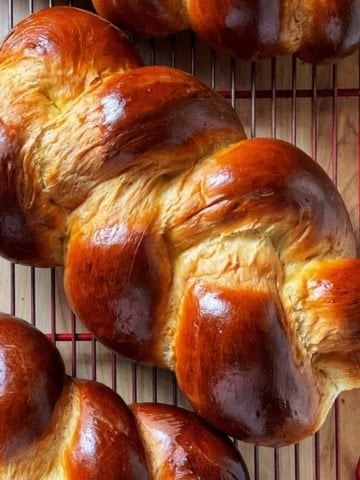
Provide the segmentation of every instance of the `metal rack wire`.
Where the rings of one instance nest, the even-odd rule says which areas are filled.
[[[330,161],[325,165],[331,177],[342,193],[349,193],[345,199],[357,231],[360,221],[360,59],[358,54],[336,65],[325,67],[308,67],[294,59],[272,59],[265,67],[227,58],[216,53],[196,40],[194,34],[186,33],[167,40],[154,41],[133,38],[148,64],[164,63],[186,69],[193,74],[201,74],[202,79],[228,99],[244,121],[249,137],[265,131],[273,137],[280,137],[305,147],[316,161],[324,150],[321,131],[321,120],[330,125],[327,138]],[[53,269],[45,274],[33,268],[26,269],[2,262],[0,267],[3,271],[0,283],[9,282],[0,301],[2,309],[26,318],[44,331],[62,349],[69,374],[99,378],[100,364],[106,364],[107,374],[100,379],[122,394],[127,401],[150,400],[184,404],[184,399],[178,390],[174,376],[154,368],[149,369],[125,362],[112,353],[106,352],[89,333],[84,330],[67,307],[61,285],[61,271]],[[360,453],[359,439],[354,439],[354,448],[343,450],[342,417],[349,414],[338,399],[328,423],[328,433],[324,441],[320,433],[303,445],[296,445],[285,450],[272,450],[238,444],[249,466],[252,480],[349,480],[355,477],[356,458]],[[0,0],[0,35],[4,34],[22,17],[40,8],[64,4],[90,9],[90,1],[62,1],[28,0],[24,1]],[[338,135],[342,118],[339,106],[340,98],[352,103],[346,106],[346,118],[352,132],[352,140],[347,140],[346,126],[341,125],[341,142]],[[351,71],[353,79],[348,85],[343,77],[340,86],[339,75],[345,69]],[[351,143],[356,158],[347,158],[346,141]],[[40,313],[45,294],[49,301],[44,313]],[[303,117],[306,109],[308,124],[304,125],[299,117]],[[321,104],[326,101],[326,112],[321,112]],[[282,127],[284,115],[288,122],[287,128]],[[286,71],[287,83],[280,77]],[[148,389],[143,393],[144,377]],[[285,100],[288,108],[278,106]],[[340,166],[342,180],[339,186],[339,170]],[[351,163],[350,173],[345,172],[350,166],[346,162]],[[259,81],[267,86],[258,86]],[[359,393],[353,402],[360,399]],[[246,76],[247,82],[241,80]]]

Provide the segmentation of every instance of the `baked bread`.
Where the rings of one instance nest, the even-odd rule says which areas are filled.
[[[264,139],[246,140],[241,124],[227,102],[188,74],[164,67],[138,67],[140,61],[119,31],[96,16],[76,10],[55,8],[35,14],[15,28],[0,49],[0,253],[13,261],[40,266],[65,265],[65,287],[70,304],[84,324],[106,345],[130,359],[173,369],[181,388],[196,411],[215,426],[238,438],[265,445],[282,445],[298,441],[319,429],[338,393],[360,385],[360,356],[358,349],[360,330],[360,261],[355,258],[355,241],[346,209],[332,182],[318,165],[299,149],[281,141]]]
[[[244,59],[255,60],[285,54],[295,54],[306,62],[318,63],[343,57],[358,49],[360,42],[360,0],[334,0],[330,1],[314,0],[301,1],[295,0],[268,0],[264,2],[249,0],[160,0],[155,2],[151,0],[93,0],[94,6],[98,13],[118,25],[133,31],[153,36],[160,36],[191,28],[203,39],[207,41],[215,48]]]
[[[92,381],[74,379],[64,374],[64,365],[58,350],[44,335],[29,324],[12,316],[0,314],[0,417],[1,421],[0,442],[0,479],[63,480],[162,480],[199,478],[209,480],[245,480],[249,478],[240,455],[228,439],[209,427],[195,414],[173,406],[149,403],[132,405],[128,408],[119,396],[102,384]]]

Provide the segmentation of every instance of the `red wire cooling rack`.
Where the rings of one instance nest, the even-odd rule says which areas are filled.
[[[300,144],[317,160],[321,161],[326,143],[326,156],[331,158],[325,166],[335,185],[339,184],[357,230],[360,223],[360,66],[358,54],[336,65],[325,67],[312,67],[304,65],[296,59],[274,59],[266,63],[265,67],[228,58],[215,53],[201,43],[189,32],[173,38],[157,41],[133,38],[147,64],[161,63],[184,68],[200,77],[230,101],[244,123],[249,136],[256,136],[259,132]],[[1,268],[10,270],[1,277],[7,278],[8,288],[1,307],[16,315],[20,312],[33,324],[41,328],[60,348],[64,346],[68,372],[73,375],[83,375],[83,369],[79,373],[82,345],[87,345],[86,361],[88,365],[87,375],[95,380],[99,375],[99,365],[106,362],[108,373],[104,381],[130,401],[144,400],[144,378],[146,379],[147,399],[183,404],[183,400],[172,375],[165,377],[157,368],[147,369],[145,375],[142,367],[122,361],[113,353],[105,352],[92,335],[83,330],[70,310],[59,310],[59,297],[63,298],[61,287],[61,271],[52,269],[46,279],[39,280],[39,272],[33,268],[25,269],[3,262]],[[351,480],[355,478],[356,460],[360,453],[360,440],[354,438],[344,444],[347,433],[344,429],[344,418],[354,414],[354,421],[360,425],[360,405],[357,412],[349,412],[338,399],[329,422],[334,424],[328,427],[326,435],[318,434],[306,443],[282,449],[266,449],[238,444],[248,465],[253,480]],[[20,18],[38,9],[62,4],[91,9],[91,1],[66,2],[62,1],[30,0],[26,1],[0,0],[0,32],[2,37]],[[39,322],[42,290],[50,297],[47,323]],[[20,307],[18,287],[26,282],[26,307]],[[349,143],[352,154],[347,159],[346,147]],[[327,135],[323,134],[323,122],[327,125]],[[126,369],[126,382],[122,382],[122,373]],[[346,81],[347,71],[353,80]],[[287,80],[282,79],[285,71]]]

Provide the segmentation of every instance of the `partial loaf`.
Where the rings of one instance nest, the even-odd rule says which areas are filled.
[[[118,25],[134,31],[153,36],[160,36],[191,28],[203,39],[209,42],[213,47],[244,59],[253,60],[285,54],[295,54],[307,62],[318,63],[343,57],[358,49],[360,42],[360,0],[267,0],[263,1],[255,0],[159,0],[155,2],[151,0],[92,0],[98,13]]]
[[[191,479],[218,480],[247,480],[248,475],[240,456],[228,439],[209,427],[194,414],[173,406],[157,404],[134,404],[128,408],[118,395],[108,388],[97,382],[74,379],[64,374],[64,364],[56,347],[40,332],[26,322],[4,314],[0,314],[0,479],[25,480],[151,480]]]
[[[179,384],[196,411],[214,425],[237,438],[265,445],[280,445],[298,441],[318,430],[338,393],[360,385],[360,261],[355,258],[355,241],[346,209],[333,184],[318,165],[297,148],[281,141],[262,139],[246,140],[239,120],[226,101],[192,77],[171,68],[143,67],[123,35],[114,27],[94,15],[72,9],[56,8],[40,12],[23,21],[7,38],[0,51],[0,253],[17,262],[40,266],[64,265],[66,294],[75,312],[100,341],[126,357],[175,370]]]

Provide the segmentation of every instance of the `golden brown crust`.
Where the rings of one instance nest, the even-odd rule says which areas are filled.
[[[78,236],[71,243],[68,251],[66,275],[66,292],[73,306],[88,328],[96,334],[98,339],[124,356],[137,361],[162,364],[162,356],[157,347],[161,331],[161,322],[156,321],[160,309],[167,305],[171,276],[170,266],[160,239],[146,231],[146,225],[137,225],[132,228],[119,224],[114,226]],[[78,278],[87,278],[87,282],[79,282]]]
[[[198,417],[192,413],[169,405],[153,404],[135,404],[130,407],[137,421],[140,433],[146,447],[147,455],[149,463],[152,467],[154,477],[158,480],[192,479],[197,478],[209,480],[248,480],[248,473],[239,453],[234,449],[229,440],[222,436],[217,431],[213,430]]]
[[[82,381],[75,381],[75,395],[79,397],[80,411],[71,443],[65,452],[65,461],[68,478],[75,480],[86,480],[90,478],[94,480],[115,480],[120,479],[143,480],[150,479],[146,463],[143,446],[139,437],[136,424],[131,414],[123,401],[108,388],[96,382]]]
[[[51,190],[47,188],[46,163],[48,156],[57,156],[57,152],[50,152],[54,139],[43,125],[56,132],[55,124],[64,122],[61,112],[72,106],[84,92],[97,88],[107,76],[116,72],[140,66],[142,62],[132,48],[122,32],[105,21],[101,21],[94,15],[80,10],[58,7],[37,12],[21,22],[6,38],[0,49],[0,90],[3,98],[0,110],[0,158],[1,162],[0,191],[0,202],[5,208],[0,220],[1,250],[7,257],[24,263],[48,266],[62,263],[66,213],[63,206],[57,204],[56,197]],[[62,141],[63,156],[67,155],[64,137]],[[84,144],[78,157],[84,154]]]
[[[99,185],[99,195],[94,194],[94,212],[91,207],[91,197],[71,218],[69,223],[71,236],[67,253],[65,281],[66,289],[72,305],[87,326],[107,345],[136,360],[154,363],[164,363],[156,343],[163,325],[156,326],[154,319],[166,306],[171,276],[166,248],[159,232],[154,230],[153,224],[160,215],[161,206],[157,209],[156,205],[161,195],[164,175],[173,175],[191,165],[194,159],[210,152],[221,142],[229,142],[243,135],[239,122],[223,100],[189,76],[178,71],[160,67],[132,70],[106,85],[103,98],[111,98],[112,105],[119,105],[119,115],[111,109],[111,122],[104,122],[104,155],[103,167],[97,171],[90,170],[87,175],[104,179],[125,173],[131,183],[138,178],[141,171],[145,182],[154,186],[150,188],[140,184],[133,188],[133,195],[138,196],[140,189],[150,205],[149,212],[143,205],[138,213],[139,203],[131,205],[131,195],[125,203],[116,193],[111,203],[101,198],[103,186]],[[69,190],[73,202],[75,197],[67,176],[61,175],[61,166],[56,184],[60,191]],[[77,279],[84,276],[92,280],[79,287]],[[105,212],[109,212],[108,225],[103,229]],[[77,203],[82,198],[80,185],[77,189]]]
[[[321,399],[317,391],[309,361],[301,366],[294,361],[290,338],[284,327],[280,307],[274,298],[263,292],[224,289],[203,283],[197,283],[185,293],[182,315],[176,339],[176,373],[180,386],[196,410],[218,428],[223,428],[224,423],[228,433],[251,442],[278,446],[291,443],[309,435],[316,418]]]
[[[165,68],[158,67],[136,70],[142,63],[122,33],[110,24],[87,12],[61,7],[40,11],[21,22],[6,39],[0,50],[0,89],[4,99],[0,108],[1,150],[1,164],[0,199],[5,207],[3,216],[0,220],[1,249],[7,257],[23,263],[45,266],[62,263],[66,233],[66,218],[68,211],[80,205],[95,185],[135,166],[145,153],[151,166],[159,162],[159,175],[174,170],[174,163],[178,161],[178,168],[184,168],[184,163],[192,162],[194,148],[202,155],[210,151],[219,143],[230,142],[242,137],[241,125],[224,100],[186,74]],[[182,124],[186,126],[182,138],[178,133],[178,127]],[[70,35],[72,39],[71,49],[67,46]],[[15,81],[21,74],[22,82]],[[175,97],[179,104],[175,110]]]
[[[240,122],[225,100],[186,74],[166,67],[145,67],[110,76],[94,89],[89,89],[71,109],[65,108],[50,125],[37,148],[41,158],[43,181],[53,200],[64,208],[71,210],[79,206],[93,189],[100,183],[125,173],[149,170],[158,176],[184,169],[193,162],[195,152],[200,156],[208,154],[219,145],[230,143],[244,137]],[[182,135],[178,134],[182,126]]]
[[[108,22],[99,20],[97,16],[89,12],[69,7],[57,7],[50,9],[43,9],[31,15],[19,23],[10,33],[2,44],[0,52],[0,61],[13,63],[17,56],[17,61],[30,58],[39,60],[45,64],[48,74],[53,73],[55,77],[50,77],[42,87],[48,87],[49,93],[55,98],[59,95],[65,101],[82,93],[93,70],[100,76],[142,66],[142,61],[124,34]],[[70,34],[72,43],[67,42]]]
[[[156,36],[173,33],[190,27],[202,38],[208,41],[214,47],[239,57],[251,60],[283,54],[295,53],[303,60],[314,63],[337,59],[353,52],[360,45],[360,5],[358,0],[329,0],[325,2],[318,0],[273,0],[269,3],[251,0],[179,0],[175,1],[123,0],[92,0],[99,14],[119,25],[141,33]]]
[[[140,158],[144,155],[151,158],[151,154],[161,153],[158,158],[158,166],[151,164],[158,175],[185,169],[186,154],[194,161],[194,154],[200,156],[208,153],[228,136],[228,143],[245,136],[238,118],[224,99],[189,75],[181,71],[165,67],[147,67],[129,71],[109,81],[102,91],[102,126],[106,151],[106,163],[115,168],[120,165],[127,169],[137,166],[142,169],[146,168],[146,159]],[[141,166],[134,161],[141,162]]]
[[[56,402],[59,400],[63,386],[64,378],[64,366],[58,351],[43,334],[33,328],[25,322],[5,314],[0,314],[0,410],[1,414],[0,445],[0,463],[8,462],[13,457],[23,451],[45,431],[51,419]]]
[[[330,251],[350,255],[354,252],[355,244],[350,221],[343,202],[335,187],[323,170],[307,155],[299,149],[285,142],[260,138],[240,142],[228,148],[221,150],[204,162],[199,163],[195,169],[176,184],[171,196],[172,210],[167,225],[167,234],[172,245],[179,250],[183,250],[211,236],[226,231],[256,229],[269,235],[284,263],[301,261],[307,258]]]
[[[0,252],[21,262],[42,265],[65,264],[65,287],[70,303],[83,322],[107,345],[129,358],[175,369],[183,388],[199,412],[229,433],[269,445],[295,441],[319,429],[338,391],[360,384],[356,367],[351,373],[351,351],[356,353],[357,327],[333,328],[357,323],[360,306],[351,299],[360,297],[360,285],[355,281],[351,295],[345,295],[336,278],[331,301],[312,302],[307,276],[316,262],[321,266],[313,271],[315,282],[333,278],[335,269],[342,280],[352,268],[357,275],[359,262],[349,259],[355,256],[355,241],[347,211],[335,187],[319,166],[300,150],[284,142],[264,139],[248,140],[230,104],[188,75],[165,67],[138,68],[138,58],[132,54],[122,35],[105,21],[83,12],[51,8],[26,21],[9,37],[0,53],[0,156],[2,172],[0,182]],[[86,51],[64,50],[64,34],[67,43],[85,41]],[[108,44],[114,48],[108,70],[104,60],[97,58]],[[244,371],[250,361],[253,390],[247,389]],[[88,43],[95,31],[102,35],[102,41],[93,46]],[[283,383],[278,375],[280,358],[286,365]],[[346,359],[334,345],[338,342],[347,346]],[[217,312],[210,308],[217,299],[225,312]],[[218,383],[233,386],[218,395]],[[189,338],[200,345],[196,350],[186,344]],[[188,361],[195,354],[196,376]],[[250,351],[243,337],[251,332]],[[74,79],[67,76],[74,61]],[[332,270],[325,267],[331,261],[338,262]],[[71,15],[68,30],[63,15]],[[195,326],[203,331],[204,338],[198,336]],[[23,82],[14,82],[21,71]],[[92,33],[88,39],[86,24]],[[279,359],[273,354],[279,348]]]
[[[147,404],[132,406],[135,417],[118,395],[108,388],[96,382],[72,379],[64,374],[64,367],[58,350],[43,334],[27,323],[8,315],[0,314],[0,476],[5,479],[26,478],[33,480],[50,479],[73,480],[130,480],[194,478],[189,475],[189,461],[198,473],[203,472],[207,479],[249,479],[242,458],[226,438],[214,431],[194,415],[174,407]],[[150,450],[155,457],[171,466],[168,473],[158,476],[155,464],[149,461],[148,454]],[[169,441],[165,444],[153,445],[150,437],[141,433],[147,428],[154,434]]]

